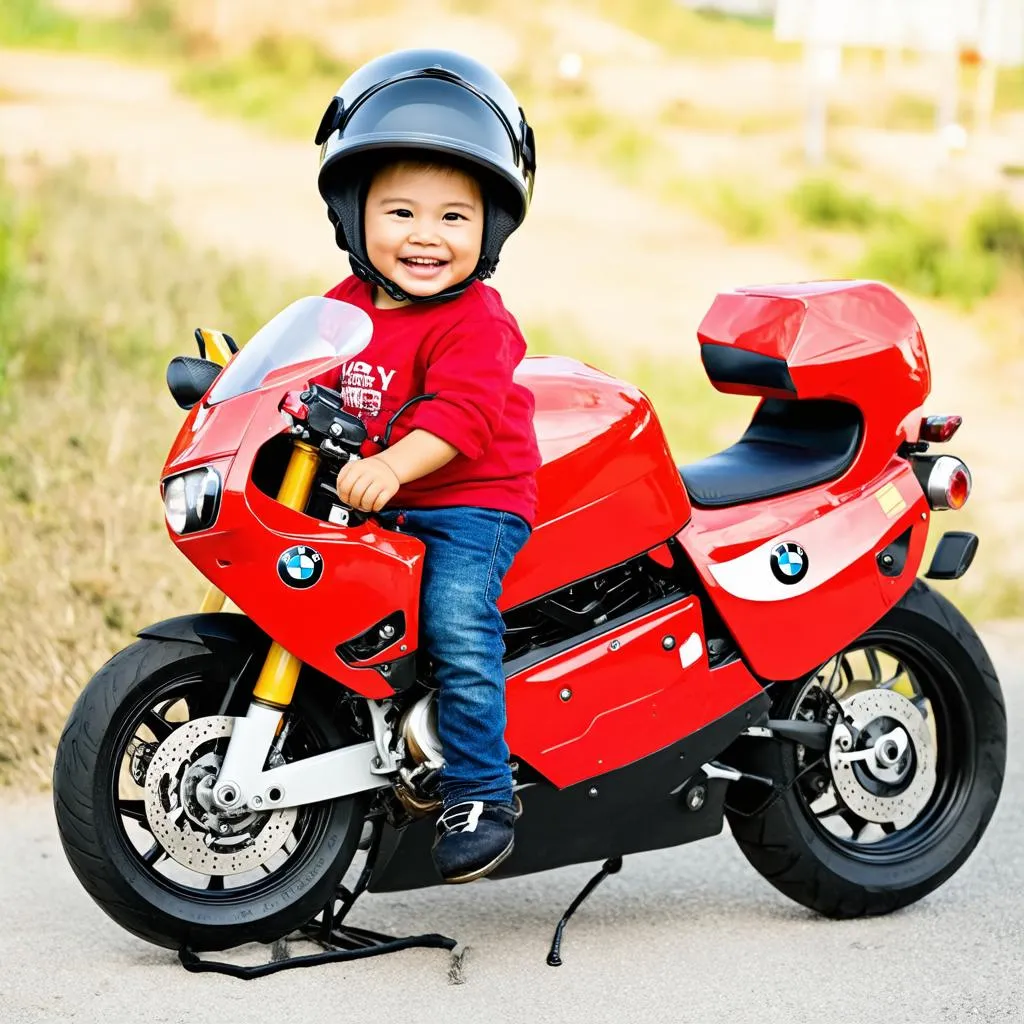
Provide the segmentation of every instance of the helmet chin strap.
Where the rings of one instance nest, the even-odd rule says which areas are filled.
[[[478,264],[478,270],[462,281],[438,293],[422,296],[409,294],[393,281],[382,274],[368,262],[363,261],[350,252],[349,261],[354,274],[362,280],[381,288],[395,301],[412,303],[444,301],[455,298],[464,293],[474,281],[490,275],[490,271],[481,274]],[[482,258],[480,264],[485,262]]]

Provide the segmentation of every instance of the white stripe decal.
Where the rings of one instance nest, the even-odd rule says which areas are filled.
[[[867,525],[862,515],[858,522],[857,509],[863,511],[864,503],[841,506],[818,518],[799,525],[790,532],[777,535],[740,557],[719,563],[709,562],[706,567],[720,587],[733,596],[746,600],[762,602],[783,601],[812,591],[843,571],[874,547],[894,521],[887,518],[876,503],[872,503],[878,515],[878,525]],[[808,563],[808,573],[796,584],[781,583],[772,573],[771,553],[776,544],[793,541],[802,548]]]

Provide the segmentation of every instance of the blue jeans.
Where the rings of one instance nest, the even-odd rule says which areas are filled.
[[[383,525],[421,539],[426,547],[420,602],[420,642],[434,663],[434,677],[438,686],[439,731],[445,763],[441,778],[441,793],[446,807],[468,799],[510,804],[513,797],[508,748],[503,735],[506,728],[503,621],[497,606],[505,574],[531,533],[528,524],[516,514],[474,507],[452,507],[434,509],[386,510],[378,515]]]

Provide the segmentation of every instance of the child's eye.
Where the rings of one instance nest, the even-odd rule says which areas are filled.
[[[404,218],[409,218],[413,216],[412,212],[405,208],[397,208],[388,212],[389,214]]]
[[[466,220],[467,218],[456,212],[452,211],[445,214],[443,219],[450,222],[454,222],[460,220]]]

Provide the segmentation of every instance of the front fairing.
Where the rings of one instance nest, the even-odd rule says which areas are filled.
[[[344,358],[334,361],[307,362],[274,372],[259,388],[211,405],[204,401],[190,411],[168,455],[161,479],[201,466],[214,467],[223,483],[219,512],[211,528],[182,536],[168,529],[171,539],[196,568],[264,631],[303,662],[365,696],[381,698],[394,692],[377,667],[414,653],[417,644],[419,587],[424,550],[420,541],[382,528],[372,521],[349,529],[286,507],[255,486],[251,472],[262,446],[288,431],[292,421],[279,411],[286,392],[304,389],[311,379],[330,380]],[[389,646],[363,662],[347,663],[337,648],[399,610],[405,614],[406,627]],[[283,554],[299,544],[312,548],[321,556],[322,573],[314,585],[301,590],[289,584],[277,566]]]

